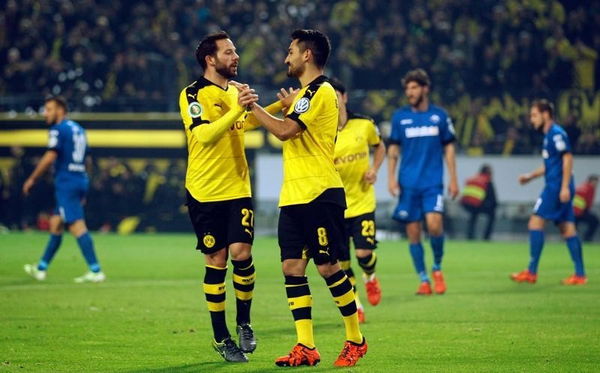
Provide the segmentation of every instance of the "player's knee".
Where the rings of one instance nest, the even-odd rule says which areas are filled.
[[[232,260],[241,261],[250,258],[251,254],[251,245],[247,244],[232,244],[229,249],[231,256]]]
[[[367,249],[355,249],[355,253],[357,258],[363,258],[367,257],[371,254],[373,250]]]
[[[227,266],[227,260],[228,258],[227,251],[224,247],[223,249],[219,250],[216,252],[209,254],[205,254],[205,261],[207,265],[223,268]]]
[[[327,263],[319,265],[317,265],[317,269],[320,274],[323,278],[327,278],[336,273],[340,271],[342,269],[341,268],[337,261],[335,264]]]

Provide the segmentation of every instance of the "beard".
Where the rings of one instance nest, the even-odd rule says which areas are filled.
[[[220,74],[222,76],[227,79],[231,79],[237,76],[237,74],[236,69],[232,66],[234,65],[230,66],[229,67],[223,64],[219,63],[215,68],[216,72]]]
[[[288,65],[288,69],[287,74],[288,77],[292,77],[297,78],[301,76],[304,72],[304,67],[302,64],[300,67],[296,68],[294,68],[290,65]]]
[[[411,103],[411,106],[416,107],[420,106],[424,99],[424,95],[422,94],[421,93],[414,101],[414,103]]]

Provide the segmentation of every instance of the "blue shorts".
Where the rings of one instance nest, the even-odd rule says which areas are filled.
[[[55,213],[60,215],[63,221],[68,224],[84,218],[83,202],[87,193],[89,182],[87,178],[86,179],[76,180],[71,180],[68,182],[55,183],[55,194],[57,206],[56,205]]]
[[[547,220],[550,220],[557,224],[563,222],[574,222],[575,218],[572,204],[574,193],[574,188],[570,187],[571,193],[571,199],[565,203],[560,202],[559,193],[560,195],[560,189],[545,187],[533,208],[533,214],[541,217]]]
[[[439,185],[422,189],[412,188],[401,188],[401,193],[399,198],[399,202],[394,211],[392,218],[402,222],[410,222],[421,221],[425,214],[434,212],[437,213],[444,213],[443,186]]]

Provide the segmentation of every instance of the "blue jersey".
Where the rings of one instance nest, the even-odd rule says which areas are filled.
[[[78,182],[87,178],[86,170],[84,161],[87,149],[87,142],[85,130],[77,123],[71,120],[65,119],[50,128],[48,149],[57,152],[58,156],[54,164],[55,170],[55,179],[56,183],[63,183]]]
[[[430,104],[428,110],[421,112],[415,111],[408,105],[394,112],[392,119],[392,129],[389,142],[401,145],[401,162],[398,181],[402,188],[417,188],[421,189],[443,185],[443,149],[445,145],[455,141],[454,128],[451,120],[447,113],[441,108]]]
[[[544,160],[545,172],[545,179],[546,187],[559,190],[562,184],[563,170],[563,154],[571,152],[571,147],[568,136],[562,127],[555,123],[553,123],[549,130],[545,135],[543,143],[543,148],[542,155]],[[573,178],[571,177],[570,183],[573,183]]]

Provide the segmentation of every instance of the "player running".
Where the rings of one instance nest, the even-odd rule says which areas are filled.
[[[525,282],[536,283],[538,266],[544,243],[544,231],[545,221],[549,220],[557,224],[562,235],[566,241],[571,257],[575,265],[575,274],[561,281],[565,285],[583,285],[588,281],[585,274],[582,253],[582,245],[576,231],[574,213],[572,204],[575,191],[572,173],[573,167],[573,157],[569,139],[564,129],[555,122],[553,117],[554,107],[549,101],[542,99],[533,102],[530,111],[530,121],[534,129],[544,134],[542,156],[545,164],[533,171],[519,176],[519,183],[524,184],[543,175],[545,179],[545,186],[533,209],[528,225],[530,240],[530,263],[526,270],[510,275],[511,279],[520,283]]]
[[[338,136],[336,141],[334,162],[343,182],[348,207],[345,211],[345,235],[339,260],[354,288],[358,310],[358,316],[361,323],[365,322],[365,315],[363,307],[356,292],[356,282],[354,273],[351,267],[350,241],[352,237],[358,262],[363,271],[363,278],[366,288],[368,300],[374,306],[380,303],[381,297],[381,290],[379,282],[375,275],[377,256],[374,251],[377,246],[376,236],[375,213],[376,204],[374,184],[380,167],[385,157],[385,146],[380,136],[378,128],[372,119],[354,113],[347,110],[348,95],[344,86],[340,81],[334,79],[329,82],[334,88],[338,98],[339,112]],[[372,146],[374,150],[374,158],[371,166],[369,152]]]
[[[293,97],[293,102],[286,102],[289,106],[286,117],[279,119],[268,114],[257,104],[253,105],[252,111],[267,130],[283,141],[283,156],[284,178],[279,202],[280,210],[278,232],[282,264],[289,307],[294,317],[298,341],[289,354],[275,360],[278,366],[316,365],[321,359],[315,346],[311,311],[312,299],[306,274],[307,261],[312,258],[325,281],[342,315],[346,331],[346,341],[342,351],[334,364],[338,366],[353,366],[367,351],[367,344],[360,330],[354,293],[350,281],[337,261],[343,238],[345,199],[343,184],[333,162],[338,123],[338,104],[335,92],[323,73],[330,51],[330,40],[318,30],[296,30],[291,35],[292,39],[285,62],[288,66],[288,76],[298,78],[303,88]]]
[[[42,281],[46,279],[49,265],[60,247],[65,226],[76,239],[90,270],[82,276],[74,279],[76,283],[93,282],[103,282],[106,278],[99,265],[94,249],[94,244],[85,223],[83,206],[89,183],[85,165],[85,160],[87,148],[87,140],[85,130],[77,123],[66,118],[68,110],[66,102],[61,97],[52,97],[45,100],[44,113],[45,121],[50,127],[48,148],[33,172],[25,182],[22,189],[24,194],[28,195],[31,189],[39,178],[54,164],[55,195],[57,207],[49,222],[50,237],[43,255],[38,264],[26,264],[23,269],[35,279]]]
[[[434,282],[434,289],[437,294],[444,294],[447,289],[442,272],[442,260],[444,252],[444,237],[442,219],[444,210],[443,189],[443,158],[445,158],[450,178],[448,189],[451,198],[455,199],[459,192],[457,179],[454,142],[455,138],[453,124],[446,111],[429,102],[430,79],[424,70],[418,69],[408,72],[402,81],[409,104],[393,113],[392,128],[388,150],[388,176],[389,190],[392,195],[400,198],[392,218],[406,224],[406,231],[413,263],[421,282],[416,295],[432,295],[432,290],[429,277],[425,268],[423,247],[421,243],[421,220],[425,219],[434,257],[432,271]],[[400,151],[402,156],[399,173],[396,179],[396,173]]]

